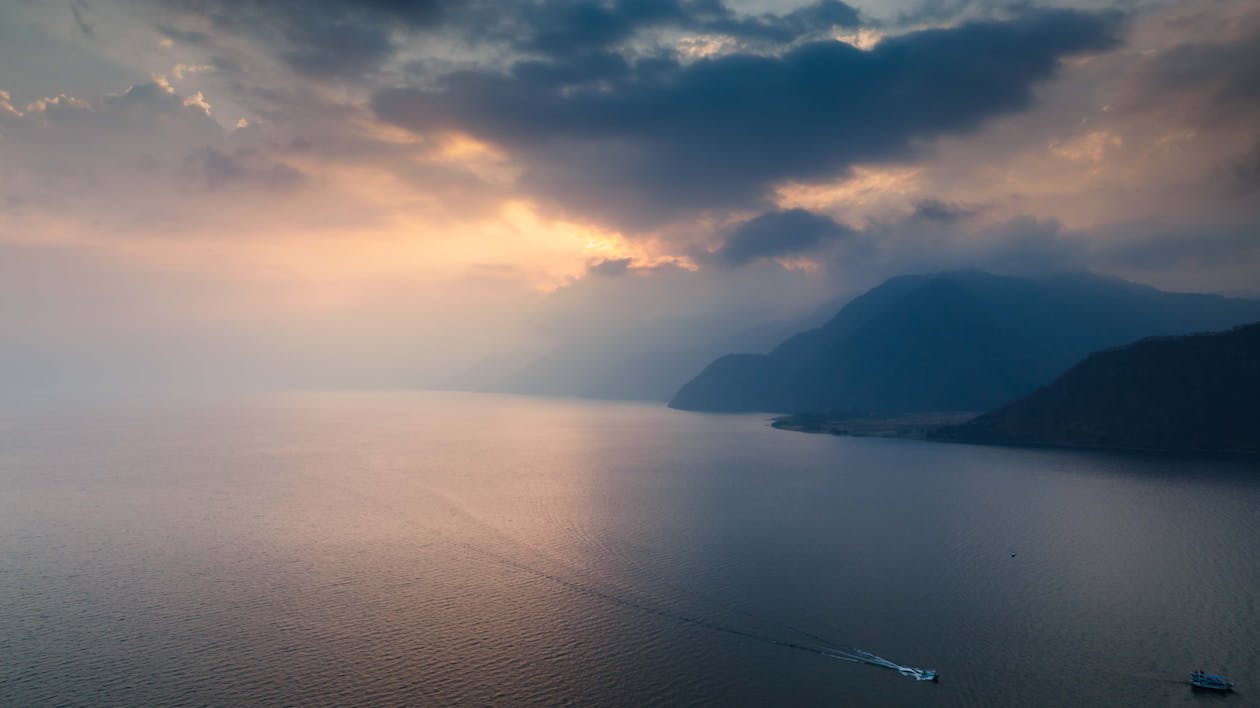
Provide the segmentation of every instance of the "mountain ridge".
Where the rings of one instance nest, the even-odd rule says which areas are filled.
[[[1167,293],[1149,286],[1091,273],[1061,273],[1033,278],[1003,276],[972,270],[898,276],[853,299],[821,327],[789,337],[765,355],[728,355],[715,360],[676,393],[669,405],[677,409],[717,412],[745,411],[855,415],[879,415],[992,409],[1045,384],[1091,352],[1144,337],[1228,327],[1260,317],[1260,301],[1225,298],[1219,295]]]
[[[1093,353],[1052,382],[1019,399],[960,425],[945,427],[928,435],[934,439],[984,443],[1060,445],[1158,450],[1200,450],[1260,452],[1260,321],[1221,332],[1152,337]]]

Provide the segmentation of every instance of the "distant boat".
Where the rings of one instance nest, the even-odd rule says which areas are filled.
[[[1193,688],[1219,691],[1224,692],[1230,691],[1233,686],[1225,677],[1220,675],[1206,674],[1200,671],[1196,671],[1191,674],[1190,683]]]

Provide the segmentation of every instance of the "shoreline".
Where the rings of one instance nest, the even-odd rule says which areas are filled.
[[[769,425],[776,429],[811,434],[823,434],[836,436],[893,438],[979,446],[1138,454],[1179,455],[1194,457],[1223,457],[1237,459],[1260,459],[1260,451],[1243,449],[1177,448],[1150,448],[1119,445],[1093,445],[1060,441],[1020,440],[942,435],[941,431],[973,419],[981,414],[960,412],[878,417],[848,416],[834,416],[822,414],[795,414],[775,416]]]
[[[981,413],[969,412],[944,412],[937,413],[874,417],[870,416],[837,416],[822,414],[795,414],[776,416],[770,423],[772,428],[796,432],[841,436],[901,438],[926,440],[935,431],[943,427],[957,425],[977,417]]]

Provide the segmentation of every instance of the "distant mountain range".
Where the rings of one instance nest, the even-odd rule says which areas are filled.
[[[930,436],[934,438],[991,443],[1048,444],[1175,450],[1232,450],[1260,452],[1260,322],[1221,333],[1145,339],[1129,345],[1092,354],[1045,388],[964,424],[943,429]]]
[[[681,386],[701,371],[708,362],[727,351],[768,351],[787,336],[818,326],[830,318],[840,304],[837,300],[821,306],[810,315],[801,319],[766,322],[721,337],[693,333],[688,342],[660,333],[635,332],[618,340],[568,341],[542,356],[523,365],[507,366],[505,360],[490,360],[448,382],[446,388],[538,395],[667,402]],[[686,328],[673,323],[667,329],[675,331]],[[662,344],[672,339],[673,346]]]
[[[1168,293],[1146,286],[1082,272],[1034,278],[1004,277],[974,270],[896,277],[846,304],[826,325],[789,338],[767,354],[732,354],[716,359],[677,392],[669,404],[673,408],[702,411],[752,411],[870,416],[953,411],[991,410],[1048,383],[1091,352],[1155,335],[1171,335],[1226,328],[1260,319],[1260,301],[1227,298],[1215,295]]]

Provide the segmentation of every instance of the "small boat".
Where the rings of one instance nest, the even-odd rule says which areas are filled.
[[[1224,692],[1230,691],[1234,686],[1223,675],[1206,674],[1201,671],[1196,671],[1191,674],[1190,684],[1193,688],[1219,691]]]

